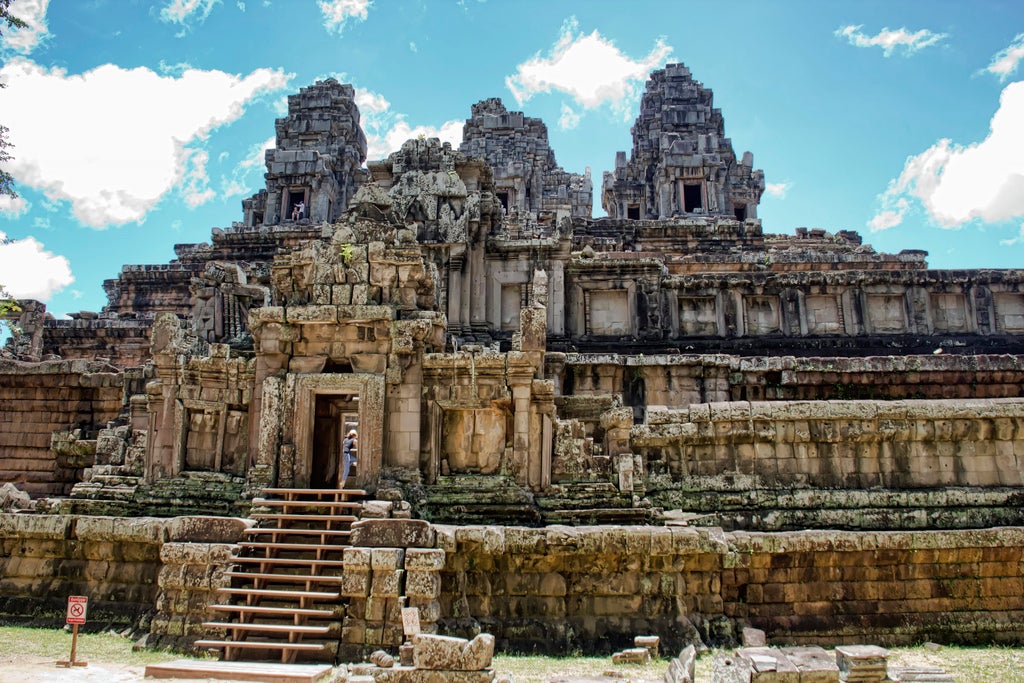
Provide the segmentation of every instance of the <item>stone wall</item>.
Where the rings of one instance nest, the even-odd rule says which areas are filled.
[[[217,589],[231,585],[231,578],[226,576],[235,543],[241,539],[243,530],[251,523],[235,518],[210,518],[186,517],[173,519],[168,527],[167,540],[160,548],[155,605],[156,613],[151,620],[147,646],[188,650],[197,639],[223,636],[202,626],[204,622],[223,621],[223,616],[210,609],[210,605],[227,602],[227,596],[217,596]]]
[[[215,600],[215,590],[227,581],[223,575],[233,546],[249,523],[235,518],[181,517],[167,519],[9,514],[0,515],[0,622],[55,628],[64,624],[68,595],[83,595],[89,597],[87,630],[126,629],[150,631],[149,645],[186,648],[197,638],[208,634],[200,630],[200,624],[213,616],[207,606]]]
[[[977,400],[924,401],[736,402],[691,405],[688,410],[647,411],[647,424],[632,429],[632,447],[647,456],[648,468],[697,487],[725,474],[754,475],[747,488],[810,487],[864,489],[872,488],[919,489],[938,487],[1019,487],[1024,485],[1024,467],[1017,457],[1024,454],[1024,398]]]
[[[859,642],[893,645],[931,640],[962,643],[1020,643],[1024,637],[1024,579],[1018,570],[1024,553],[1024,529],[1016,527],[975,531],[859,533],[855,532],[723,533],[720,529],[672,527],[556,527],[537,529],[498,527],[438,527],[439,543],[449,553],[442,577],[442,632],[466,635],[481,630],[495,634],[499,650],[565,653],[577,650],[603,654],[631,645],[635,634],[660,634],[667,651],[676,651],[698,636],[707,643],[732,642],[743,624],[765,629],[772,643],[816,643],[824,645]]]
[[[437,548],[354,548],[346,553],[346,617],[341,635],[344,652],[354,655],[398,641],[400,595],[419,608],[426,630],[463,636],[486,630],[496,636],[499,650],[605,654],[632,644],[635,634],[658,634],[669,652],[699,639],[706,643],[732,643],[742,626],[761,627],[775,644],[870,642],[891,645],[921,642],[1021,644],[1024,640],[1024,527],[961,531],[748,533],[686,527],[434,527]],[[188,648],[195,639],[209,635],[203,628],[233,547],[248,522],[232,518],[183,517],[170,519],[16,515],[0,516],[0,621],[50,626],[63,623],[67,595],[89,595],[90,628],[150,628],[149,645]]]
[[[66,452],[56,453],[51,448],[53,433],[80,430],[80,439],[95,438],[95,432],[117,417],[122,408],[124,376],[107,364],[93,361],[76,360],[35,363],[0,361],[0,482],[11,481],[32,495],[66,495],[81,477],[82,469],[92,464],[89,456]]]
[[[0,617],[3,622],[54,628],[64,624],[68,595],[83,595],[89,598],[87,629],[92,630],[135,628],[145,625],[153,611],[157,596],[157,578],[160,567],[160,549],[172,520],[2,514],[0,520]]]

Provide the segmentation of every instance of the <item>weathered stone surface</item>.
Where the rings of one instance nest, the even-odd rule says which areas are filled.
[[[353,546],[366,547],[423,548],[431,548],[434,543],[434,533],[429,523],[423,520],[401,519],[362,519],[352,524],[350,542]]]
[[[691,644],[683,648],[677,657],[672,659],[664,677],[664,683],[694,683],[695,679],[696,653],[696,648]]]
[[[799,669],[801,683],[805,681],[812,683],[837,683],[840,679],[839,669],[836,663],[835,655],[819,647],[784,647],[780,649],[793,665]]]
[[[443,671],[482,671],[490,666],[494,648],[494,638],[491,634],[481,633],[468,642],[466,639],[428,634],[421,634],[413,639],[415,668],[420,669]]]
[[[644,647],[625,649],[624,651],[613,653],[612,660],[612,664],[648,664],[651,660],[651,655],[649,650]]]
[[[742,631],[742,644],[745,648],[754,647],[762,647],[766,645],[766,633],[762,630],[748,627],[744,627]]]
[[[752,680],[761,683],[801,683],[801,670],[779,649],[760,646],[749,646],[737,650],[737,655],[750,661],[753,673]]]
[[[243,536],[244,531],[253,525],[253,521],[239,518],[197,517],[176,517],[167,525],[167,542],[217,543],[231,543],[238,542]]]
[[[712,680],[716,683],[750,683],[753,671],[749,660],[732,654],[722,653],[716,653],[712,666]]]
[[[29,494],[17,488],[13,483],[8,482],[0,486],[0,509],[4,512],[10,512],[16,510],[30,509],[32,507],[31,498]]]
[[[155,633],[185,640],[196,632],[251,501],[269,487],[337,488],[342,432],[358,428],[357,464],[345,486],[380,494],[361,508],[340,589],[351,601],[341,639],[352,656],[401,642],[400,598],[421,610],[424,629],[468,634],[491,627],[509,647],[571,650],[657,631],[673,650],[696,640],[733,641],[737,626],[751,624],[802,642],[869,642],[873,635],[1019,640],[1024,630],[1020,562],[1024,439],[1023,270],[929,270],[924,252],[878,253],[853,232],[798,228],[792,236],[765,233],[755,211],[765,184],[750,155],[736,156],[711,93],[678,63],[652,73],[633,130],[633,150],[617,157],[601,188],[609,218],[590,219],[591,177],[558,168],[544,124],[487,99],[473,106],[460,150],[436,139],[409,140],[386,159],[368,162],[353,86],[323,80],[291,96],[266,157],[266,187],[243,202],[243,221],[212,232],[209,243],[176,245],[172,264],[127,266],[107,284],[105,310],[54,321],[42,305],[26,301],[0,364],[0,478],[35,497],[37,511],[84,514],[71,520],[0,521],[4,586],[17,599],[45,600],[40,588],[95,587],[112,602],[144,603],[160,575]],[[825,533],[727,533],[723,530],[847,529]],[[184,517],[161,525],[150,516]]]

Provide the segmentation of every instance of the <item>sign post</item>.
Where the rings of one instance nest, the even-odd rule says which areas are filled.
[[[72,643],[70,656],[69,660],[63,660],[56,662],[57,666],[69,667],[80,666],[87,666],[87,661],[76,661],[77,648],[78,626],[86,623],[88,600],[87,596],[68,596],[66,623],[72,625]]]

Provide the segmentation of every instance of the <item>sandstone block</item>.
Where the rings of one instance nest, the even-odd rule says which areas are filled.
[[[370,573],[366,571],[351,570],[346,567],[339,590],[341,594],[347,597],[366,597],[370,592]]]
[[[762,647],[766,645],[766,635],[764,631],[759,629],[746,627],[742,631],[742,642],[744,647]]]
[[[429,548],[433,546],[435,534],[429,523],[423,520],[401,519],[385,519],[362,519],[352,525],[350,541],[354,546],[378,548],[384,547],[393,548]],[[388,511],[393,504],[389,501],[369,501],[376,503],[387,503]]]
[[[446,559],[446,554],[444,550],[429,548],[409,548],[406,550],[405,565],[406,570],[440,571],[444,568]]]
[[[406,576],[405,595],[412,597],[436,598],[441,592],[441,581],[440,574],[436,572],[414,571],[407,571]]]
[[[401,570],[375,570],[372,574],[370,591],[372,595],[377,596],[396,597],[402,594],[402,577],[404,572]]]
[[[371,565],[372,549],[361,547],[346,547],[343,552],[343,560],[345,565],[346,573],[350,569],[368,571]]]
[[[819,647],[785,647],[780,649],[785,656],[799,669],[801,677],[801,683],[839,683],[839,668],[835,661],[835,655]]]
[[[421,634],[413,639],[414,653],[415,668],[437,671],[483,671],[491,665],[494,647],[494,636],[482,632],[471,641],[459,638],[429,634]]]
[[[753,672],[750,661],[734,654],[718,653],[714,659],[712,667],[712,680],[716,683],[750,683]]]
[[[404,549],[397,547],[385,547],[381,548],[373,548],[371,552],[371,559],[370,566],[374,572],[385,570],[394,570],[402,567],[404,563]]]
[[[625,650],[612,654],[612,664],[645,664],[649,663],[651,659],[650,652],[646,647],[638,647]]]
[[[253,525],[253,521],[238,518],[188,516],[172,518],[167,525],[167,542],[220,543],[235,543],[241,539],[245,530]]]

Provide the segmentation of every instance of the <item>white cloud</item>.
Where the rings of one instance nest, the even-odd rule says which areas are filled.
[[[846,38],[850,44],[859,47],[881,47],[885,57],[890,57],[897,48],[902,48],[908,56],[924,48],[938,43],[949,36],[944,33],[934,33],[926,29],[921,29],[913,33],[902,27],[893,31],[886,27],[872,37],[860,31],[863,25],[848,25],[837,29],[834,33],[837,37]]]
[[[167,63],[165,60],[161,59],[158,64],[157,68],[162,75],[180,77],[184,72],[194,68],[189,62],[180,62],[172,64]]]
[[[1000,106],[990,122],[990,132],[983,141],[963,146],[944,138],[925,151],[908,159],[900,176],[892,181],[881,198],[882,209],[869,223],[874,231],[899,225],[912,200],[919,200],[932,221],[944,228],[957,228],[970,221],[998,222],[1024,215],[1024,126],[1019,125],[1024,118],[1024,80],[1006,85],[1000,97]]]
[[[329,32],[341,35],[349,19],[355,19],[359,21],[366,21],[368,14],[368,9],[371,4],[370,0],[320,0],[318,4],[324,18],[324,26]]]
[[[246,9],[246,3],[241,0],[237,0],[236,5],[239,10],[244,13]]]
[[[765,191],[768,195],[782,199],[785,198],[792,185],[790,182],[783,182],[779,183],[766,183]]]
[[[286,87],[291,76],[279,70],[259,69],[243,77],[218,71],[186,70],[179,78],[161,76],[147,68],[123,69],[110,63],[79,75],[70,75],[57,67],[50,70],[24,58],[16,58],[0,69],[0,78],[11,85],[5,92],[4,118],[11,130],[11,138],[18,146],[18,156],[10,163],[10,172],[18,182],[41,190],[50,200],[69,200],[74,216],[85,225],[98,228],[142,220],[170,189],[182,186],[188,172],[193,177],[205,176],[205,170],[187,166],[211,130],[240,118],[249,102],[262,93]],[[198,201],[204,188],[198,186],[190,202]],[[39,117],[39,111],[57,112],[54,117]]]
[[[8,293],[15,298],[27,299],[48,300],[52,295],[74,282],[69,262],[64,256],[57,255],[45,250],[44,246],[33,237],[17,240],[8,240],[5,234],[0,231],[0,272],[4,275],[2,284]]]
[[[999,241],[999,244],[1006,246],[1012,246],[1012,245],[1024,243],[1024,224],[1021,224],[1019,231],[1015,237],[1002,240]]]
[[[212,199],[215,195],[214,191],[209,188],[206,167],[209,160],[209,154],[204,150],[189,150],[188,163],[189,169],[186,174],[183,187],[183,194],[186,204],[192,209]]]
[[[222,191],[223,196],[248,195],[261,188],[255,187],[255,183],[249,179],[253,172],[265,169],[265,150],[274,148],[276,144],[276,137],[272,136],[266,140],[251,147],[242,161],[238,163],[233,170],[230,178],[222,178]]]
[[[10,5],[9,11],[12,16],[21,20],[28,24],[23,28],[10,30],[6,28],[1,40],[3,47],[22,54],[28,54],[50,35],[46,21],[46,16],[49,0],[18,0]]]
[[[0,195],[0,214],[5,214],[5,218],[12,219],[18,218],[29,210],[30,205],[21,195],[16,198],[12,198],[8,195]]]
[[[574,110],[565,103],[562,103],[561,108],[559,122],[558,121],[560,128],[567,130],[572,129],[577,127],[581,118],[580,114]]]
[[[203,23],[216,5],[221,3],[221,0],[171,0],[160,12],[160,19],[166,23],[178,24],[187,27],[195,23]]]
[[[1019,33],[1015,37],[1011,44],[992,57],[991,63],[984,70],[999,77],[1001,81],[1007,80],[1016,70],[1019,63],[1024,57],[1024,33]]]
[[[374,160],[386,158],[390,154],[399,150],[405,141],[415,138],[438,138],[443,142],[449,142],[455,149],[461,144],[464,121],[458,120],[451,120],[444,123],[439,127],[421,125],[413,127],[406,122],[403,115],[399,115],[395,123],[389,128],[378,134],[367,134],[368,148],[367,156],[368,160]]]
[[[425,137],[437,137],[443,142],[450,142],[455,149],[461,144],[464,120],[450,120],[437,127],[424,125],[412,126],[406,121],[406,115],[392,112],[390,102],[381,95],[362,88],[355,88],[355,102],[359,108],[362,126],[367,138],[367,159],[372,161],[386,158],[389,154],[399,150],[404,142],[412,138]]]
[[[416,43],[414,41],[410,41],[409,46],[410,51],[414,52],[414,53],[418,52],[418,48]]]
[[[650,71],[662,65],[673,49],[660,38],[649,54],[639,60],[632,59],[596,30],[587,35],[581,33],[575,16],[563,22],[560,36],[547,58],[539,54],[517,66],[517,74],[506,77],[505,82],[520,106],[538,93],[546,93],[556,90],[567,94],[586,109],[592,109],[608,102],[613,110],[628,117],[631,104],[638,98]]]

